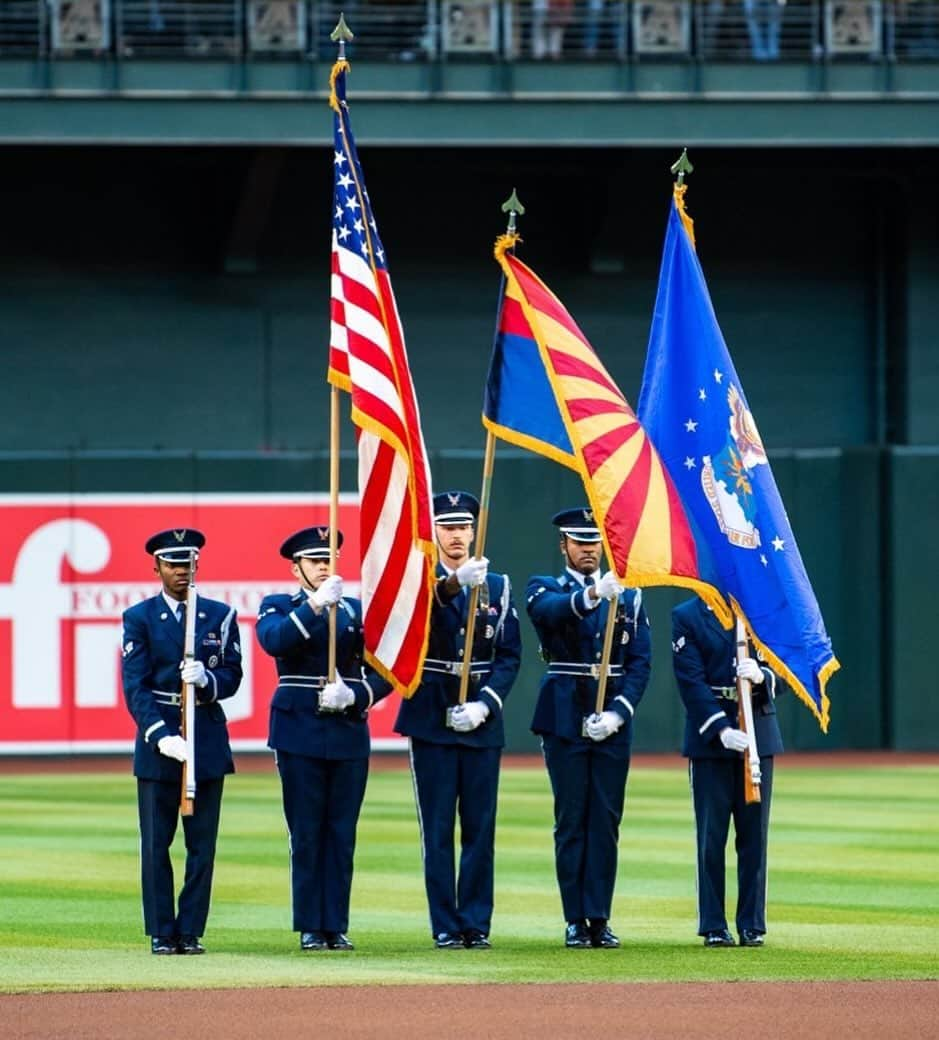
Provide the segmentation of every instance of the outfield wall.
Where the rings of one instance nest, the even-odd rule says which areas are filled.
[[[332,164],[329,148],[20,148],[0,149],[0,191],[10,200],[0,248],[0,450],[0,491],[7,494],[324,492],[327,488],[328,390],[325,383]],[[832,681],[832,733],[824,740],[807,709],[782,709],[786,738],[793,747],[939,748],[939,699],[931,655],[931,595],[937,576],[939,400],[939,204],[920,184],[939,150],[870,149],[695,148],[688,200],[712,299],[769,454],[843,669]],[[479,488],[483,437],[479,416],[500,277],[491,245],[505,223],[499,204],[515,185],[526,206],[519,253],[566,303],[629,400],[638,396],[670,193],[672,148],[366,147],[362,154],[405,328],[435,485]],[[499,449],[489,550],[517,584],[559,563],[547,517],[583,497],[570,473]],[[670,750],[679,740],[680,716],[668,659],[668,610],[679,594],[659,590],[646,595],[655,628],[656,674],[636,732],[642,750]],[[531,628],[524,622],[526,667],[507,709],[511,750],[535,749],[527,725],[539,673]],[[356,471],[348,458],[341,487],[354,492]],[[346,422],[342,442],[351,453],[353,433]]]
[[[932,619],[930,604],[938,553],[931,532],[939,512],[939,449],[881,451],[862,449],[770,453],[770,459],[842,667],[829,684],[833,716],[828,737],[822,735],[809,711],[788,696],[779,708],[786,744],[794,749],[939,749],[939,701],[929,649]],[[0,482],[7,491],[129,495],[174,492],[177,512],[212,527],[200,498],[221,492],[238,495],[289,493],[311,501],[328,487],[327,458],[320,454],[294,452],[283,455],[74,453],[0,456]],[[511,578],[522,614],[528,576],[560,569],[556,533],[547,519],[557,508],[582,501],[576,477],[561,467],[506,447],[497,449],[487,556]],[[653,624],[654,667],[652,681],[637,721],[636,748],[643,751],[671,751],[680,743],[682,712],[670,669],[669,610],[685,595],[681,590],[650,589],[644,598]],[[296,502],[260,529],[244,523],[244,548],[228,533],[207,545],[206,560],[221,581],[220,555],[273,563],[264,580],[278,583],[277,533],[300,525]],[[527,729],[541,671],[533,629],[523,617],[523,669],[506,709],[509,749],[514,752],[537,751],[537,743]],[[481,477],[480,453],[456,451],[431,454],[435,486],[478,489]],[[142,554],[135,565],[132,555],[122,577],[144,586],[153,580],[149,562]],[[18,544],[8,536],[1,554],[0,586],[10,581]],[[344,458],[341,483],[346,492],[355,492],[354,459]],[[9,647],[10,611],[0,609],[0,643]],[[262,686],[254,696],[263,701]]]

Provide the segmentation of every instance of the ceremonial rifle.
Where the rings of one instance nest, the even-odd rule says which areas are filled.
[[[760,802],[761,771],[754,726],[751,691],[751,682],[738,676],[736,682],[739,707],[739,727],[746,733],[749,746],[744,755],[744,772],[745,800],[747,804]],[[750,657],[746,631],[742,618],[736,614],[736,662],[738,666],[744,660]]]
[[[181,734],[186,742],[186,758],[183,763],[180,805],[180,812],[183,817],[193,815],[196,790],[195,751],[195,687],[193,683],[182,682],[181,695]],[[186,603],[186,615],[184,645],[184,662],[188,663],[195,660],[195,635],[197,604],[197,595],[195,581],[197,554],[195,550],[190,550],[189,582]]]

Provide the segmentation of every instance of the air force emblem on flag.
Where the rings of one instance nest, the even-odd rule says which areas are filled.
[[[723,446],[717,454],[704,456],[702,461],[701,484],[723,534],[732,545],[747,549],[757,549],[761,543],[760,531],[755,524],[757,510],[753,490],[752,472],[756,466],[767,464],[767,457],[754,419],[735,386],[731,385],[727,395],[729,410],[728,433]]]

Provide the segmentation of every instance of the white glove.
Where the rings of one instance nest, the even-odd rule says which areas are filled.
[[[329,575],[319,587],[308,594],[308,599],[313,608],[318,611],[335,604],[343,597],[343,579],[338,575]]]
[[[165,756],[185,763],[187,754],[187,744],[184,737],[177,735],[163,737],[158,740],[157,745],[159,753]]]
[[[319,708],[329,711],[342,711],[354,704],[355,698],[353,690],[343,681],[341,677],[337,677],[336,681],[325,685],[319,693]]]
[[[199,688],[203,688],[208,685],[208,676],[204,665],[201,660],[184,661],[180,665],[181,677],[183,682],[189,684],[193,684]]]
[[[490,709],[485,703],[478,701],[469,701],[461,705],[456,706],[451,713],[451,728],[457,732],[469,732],[478,728],[490,714]]]
[[[746,658],[737,665],[736,672],[737,677],[743,679],[747,680],[756,685],[764,682],[764,674],[757,661],[751,658]]]
[[[597,597],[612,600],[617,599],[624,590],[625,586],[621,585],[615,574],[610,570],[605,573],[595,584],[593,587]]]
[[[720,739],[723,746],[729,750],[740,752],[747,750],[749,743],[747,734],[738,729],[728,727],[720,730]]]
[[[485,582],[488,571],[488,557],[470,557],[467,561],[458,567],[455,572],[458,581],[461,587],[476,587],[481,585]]]
[[[620,729],[624,721],[623,717],[614,711],[604,711],[598,714],[594,713],[586,721],[587,734],[593,741],[601,741],[607,738]]]

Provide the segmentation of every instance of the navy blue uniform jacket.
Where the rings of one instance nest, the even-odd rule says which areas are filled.
[[[271,748],[309,757],[328,759],[352,759],[369,757],[370,741],[366,720],[369,707],[391,693],[392,686],[371,669],[362,669],[361,607],[358,600],[343,598],[336,606],[336,670],[356,696],[354,704],[342,712],[319,712],[318,693],[324,683],[328,667],[328,612],[317,614],[309,604],[306,593],[301,590],[293,595],[277,594],[265,597],[260,606],[256,632],[262,648],[277,661],[278,685],[272,700],[268,744]]]
[[[691,758],[724,758],[740,760],[740,753],[724,748],[719,739],[720,731],[728,727],[739,728],[737,701],[721,696],[720,689],[735,687],[735,635],[733,630],[725,630],[703,601],[696,597],[677,605],[672,612],[672,636],[673,666],[686,714],[682,754]],[[774,755],[784,750],[777,720],[775,702],[776,676],[769,668],[761,664],[765,681],[754,688],[752,700],[757,750],[761,757]]]
[[[647,687],[651,666],[651,643],[649,625],[638,590],[626,589],[617,602],[618,615],[609,664],[621,666],[620,675],[609,675],[606,687],[604,709],[615,711],[625,720],[623,726],[600,745],[581,734],[584,717],[593,713],[596,707],[597,679],[588,675],[551,674],[552,662],[593,665],[600,661],[610,601],[604,600],[593,610],[586,609],[584,602],[585,587],[566,572],[559,577],[535,576],[529,580],[526,597],[527,610],[539,637],[542,657],[548,662],[548,671],[542,680],[531,726],[535,734],[553,734],[569,741],[584,742],[627,757],[631,744],[633,714]]]
[[[431,612],[429,646],[421,684],[411,698],[402,701],[395,727],[397,733],[430,742],[480,748],[505,746],[503,706],[518,673],[521,656],[521,639],[517,613],[507,575],[488,573],[485,588],[481,587],[474,633],[473,663],[466,700],[478,700],[487,704],[491,713],[480,726],[469,732],[457,732],[445,726],[447,709],[459,702],[460,675],[431,670],[439,666],[435,662],[461,662],[464,646],[469,590],[463,589],[449,601],[442,600],[440,579],[445,579],[449,573],[439,563],[436,570],[438,581]]]
[[[180,707],[170,701],[181,692],[180,666],[184,652],[184,627],[169,610],[162,593],[126,610],[123,615],[122,670],[124,698],[137,726],[134,760],[134,775],[142,779],[181,782],[182,764],[157,752],[157,743],[163,737],[180,733]],[[195,731],[196,781],[214,779],[234,771],[224,710],[219,702],[236,694],[242,678],[242,654],[235,610],[223,603],[198,596],[196,606],[195,657],[207,667],[208,685],[196,692]]]

